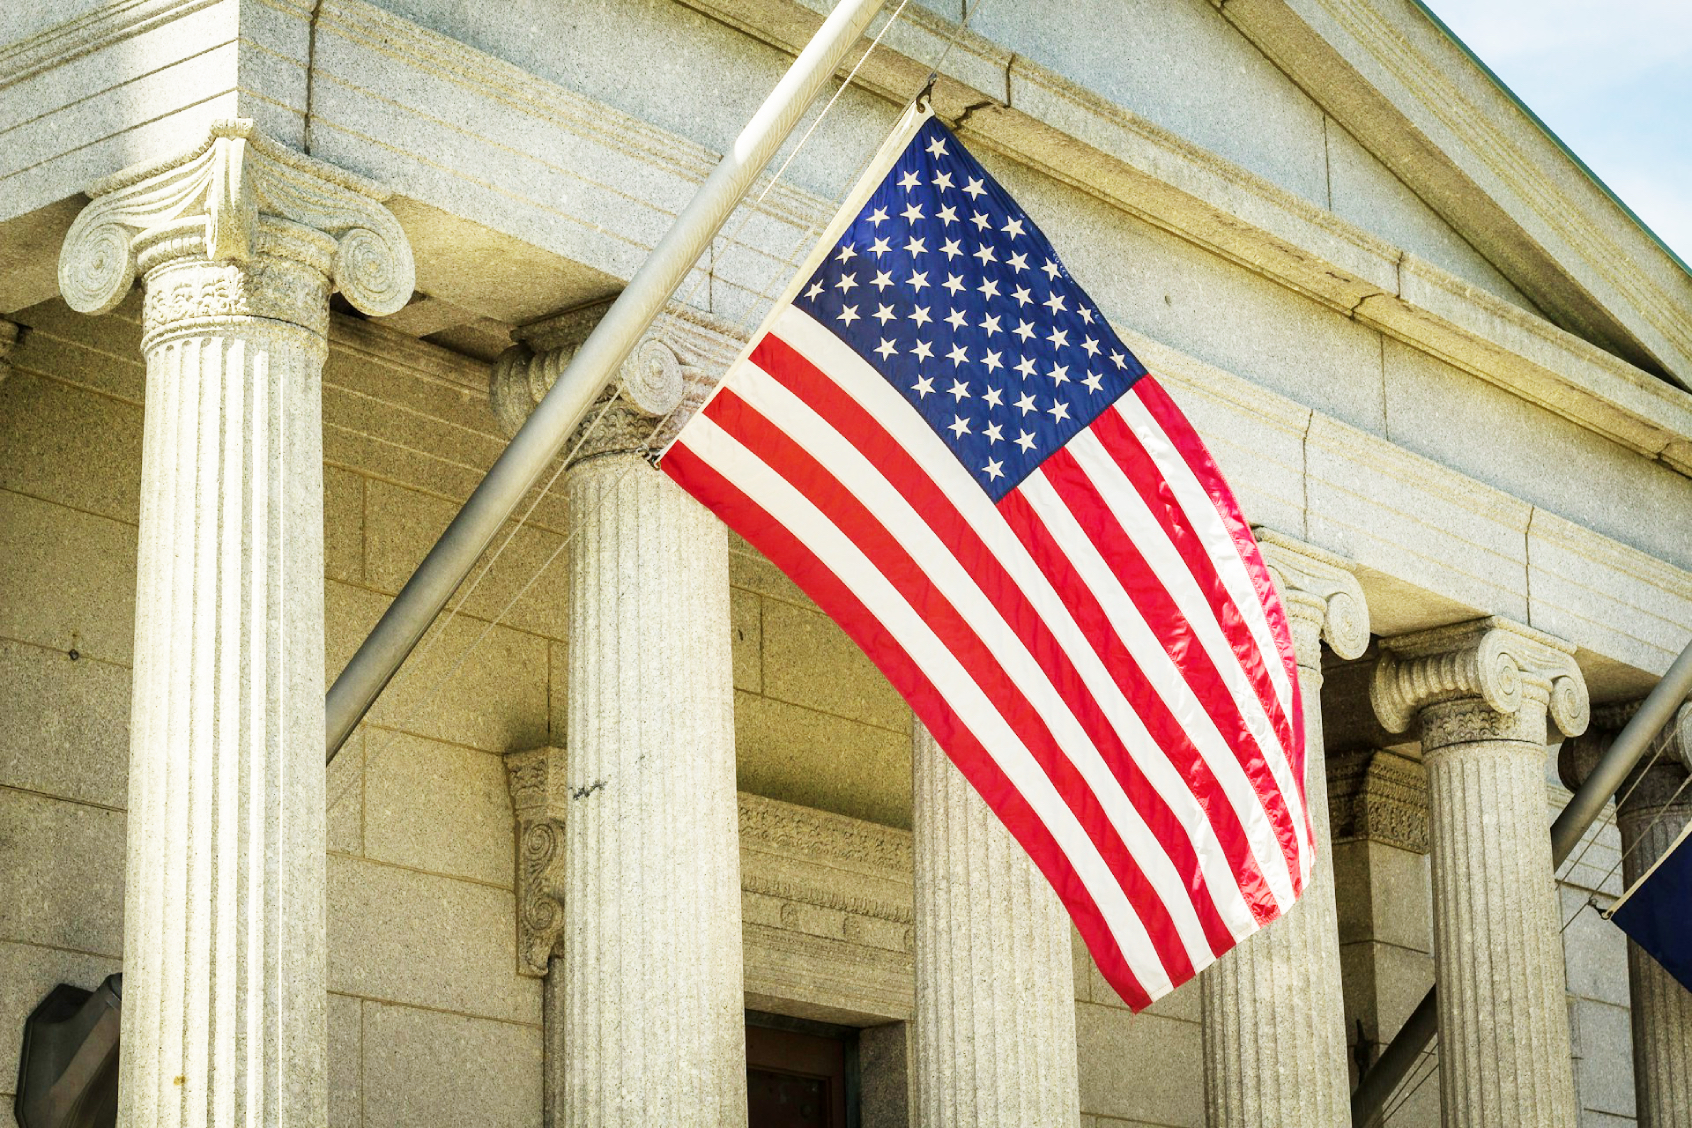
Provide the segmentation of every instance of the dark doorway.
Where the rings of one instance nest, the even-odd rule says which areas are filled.
[[[858,1128],[857,1029],[749,1011],[746,1017],[749,1128]]]

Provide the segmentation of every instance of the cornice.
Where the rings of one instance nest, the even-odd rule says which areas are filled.
[[[121,0],[0,49],[0,91],[40,73],[66,64],[111,45],[139,35],[151,29],[227,0]]]

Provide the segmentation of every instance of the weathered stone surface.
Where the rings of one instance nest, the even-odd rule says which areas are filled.
[[[12,696],[6,709],[0,711],[0,785],[117,808],[125,806],[127,792],[129,671],[120,665],[0,639],[0,682]]]
[[[482,751],[380,730],[366,734],[363,844],[367,858],[507,887],[512,879],[511,809],[500,758]]]
[[[405,1128],[432,1128],[444,1124],[488,1125],[492,1128],[531,1128],[539,1122],[542,1078],[542,1032],[537,1025],[502,1022],[365,1001],[363,1052],[363,1101],[370,1123]]]
[[[920,724],[912,737],[915,772],[916,925],[915,1122],[924,1128],[958,1124],[1071,1128],[1079,1122],[1076,1018],[1069,921],[1060,902],[1036,866]]]

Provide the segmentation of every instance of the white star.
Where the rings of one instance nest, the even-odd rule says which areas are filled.
[[[1066,331],[1054,328],[1046,339],[1054,344],[1054,348],[1062,348],[1066,346],[1067,342],[1067,335]]]
[[[921,360],[927,360],[932,358],[932,346],[927,342],[918,340],[912,351],[912,355]]]
[[[997,261],[991,244],[982,244],[972,255],[979,259],[984,266],[990,262]]]
[[[947,357],[953,361],[955,366],[960,365],[968,361],[968,356],[967,351],[962,344],[955,344],[952,349],[948,352]]]
[[[907,241],[905,250],[914,257],[921,254],[926,253],[925,241],[914,236]]]
[[[877,237],[872,243],[869,251],[879,257],[890,251],[890,239],[883,237]]]
[[[955,308],[943,319],[956,330],[960,330],[966,326],[966,318],[963,311]]]
[[[1098,373],[1090,372],[1081,382],[1091,392],[1096,393],[1101,390],[1102,378]]]
[[[1085,324],[1091,325],[1093,322],[1093,312],[1090,307],[1083,306],[1077,311]]]
[[[1007,260],[1007,263],[1013,267],[1016,271],[1021,272],[1027,270],[1026,253],[1013,253]]]
[[[972,214],[971,221],[976,224],[978,230],[984,231],[989,228],[990,222],[987,216],[978,212]]]
[[[868,218],[872,225],[878,228],[880,223],[886,221],[889,217],[885,207],[877,207]]]
[[[1033,450],[1036,444],[1034,437],[1030,432],[1023,431],[1015,441],[1022,449],[1025,452]]]
[[[933,384],[933,377],[921,376],[915,382],[912,389],[922,398],[934,391]]]
[[[985,191],[982,180],[977,178],[970,178],[963,190],[974,199],[979,197]]]
[[[820,279],[813,282],[812,286],[806,291],[804,296],[808,300],[815,300],[820,296],[824,288],[823,282]]]
[[[1118,369],[1126,369],[1125,354],[1120,352],[1114,352],[1110,354],[1110,358]]]
[[[1002,390],[995,388],[988,388],[984,394],[983,398],[989,408],[995,408],[1003,406]]]
[[[1054,291],[1050,296],[1047,301],[1041,303],[1051,309],[1054,315],[1065,309],[1064,298],[1059,294]]]
[[[906,282],[914,290],[920,293],[923,288],[928,285],[926,272],[914,272]]]
[[[927,152],[934,157],[938,157],[946,155],[947,151],[943,138],[935,137],[926,147]]]
[[[914,223],[923,218],[923,213],[918,203],[913,200],[900,214],[904,218],[909,222]]]
[[[1031,356],[1025,356],[1014,368],[1025,378],[1032,378],[1035,374],[1035,359]]]
[[[1012,297],[1017,300],[1020,306],[1026,306],[1031,300],[1031,292],[1025,287],[1019,286],[1012,292]]]
[[[982,362],[985,367],[988,371],[993,371],[1003,367],[1000,357],[1001,352],[988,352]]]
[[[893,355],[897,354],[897,350],[892,341],[887,339],[883,338],[877,348],[873,350],[880,355],[885,360]]]
[[[1029,340],[1036,334],[1031,323],[1025,320],[1021,320],[1018,326],[1013,332],[1025,341]]]
[[[960,439],[965,435],[971,433],[967,420],[960,416],[954,416],[954,421],[945,428],[954,432],[955,439]]]
[[[1015,405],[1021,412],[1024,416],[1036,410],[1036,402],[1034,396],[1030,393],[1025,393],[1016,401]]]
[[[1080,346],[1087,352],[1090,357],[1096,357],[1099,353],[1100,349],[1097,341],[1091,337],[1086,337]]]
[[[1059,268],[1055,261],[1049,259],[1045,265],[1041,268],[1047,275],[1049,279],[1055,280],[1059,272]]]
[[[853,320],[859,319],[856,306],[844,306],[841,312],[838,316],[838,319],[850,326]]]
[[[837,257],[837,262],[845,262],[854,257],[856,253],[852,244],[848,243],[841,245],[839,253]]]
[[[937,218],[941,219],[944,223],[949,224],[957,222],[956,210],[954,206],[950,205],[946,205],[939,209],[937,213]]]
[[[1052,378],[1055,383],[1060,384],[1068,382],[1070,378],[1067,373],[1067,365],[1054,365],[1048,375]]]
[[[1008,218],[1006,225],[1000,230],[1014,238],[1023,235],[1023,225],[1021,220],[1013,218]]]
[[[929,314],[929,307],[919,307],[913,306],[913,310],[909,316],[915,325],[919,326],[930,323],[933,320]]]
[[[990,480],[996,480],[1003,476],[1002,466],[1002,462],[998,460],[989,460],[982,468],[983,472],[988,475]]]
[[[990,279],[985,279],[982,284],[977,290],[988,299],[996,298],[998,295],[998,285],[997,281]]]
[[[950,290],[954,295],[963,289],[964,285],[960,276],[953,274],[949,274],[946,282],[942,284],[944,288]]]
[[[949,391],[954,397],[955,401],[960,401],[969,395],[967,383],[955,378]]]
[[[991,423],[985,428],[983,433],[988,439],[990,444],[999,442],[1003,440],[1002,425],[995,423]]]
[[[883,291],[889,286],[893,284],[890,273],[886,271],[878,271],[873,279],[871,284],[877,287],[878,291]]]
[[[955,239],[947,239],[943,245],[942,251],[946,256],[949,261],[962,253],[959,241]]]
[[[873,316],[884,326],[890,320],[896,316],[891,306],[886,304],[880,304],[876,312]]]
[[[843,273],[835,283],[836,287],[841,290],[843,294],[857,285],[854,274],[847,273]]]
[[[919,178],[914,170],[909,170],[898,181],[899,186],[909,190],[919,186],[920,182]]]
[[[943,190],[952,188],[952,179],[949,173],[943,172],[933,177],[932,184],[937,188]]]
[[[1000,317],[996,315],[987,317],[981,322],[979,327],[984,330],[986,336],[990,338],[995,333],[1001,331],[1000,324]]]
[[[1052,408],[1047,409],[1047,413],[1053,416],[1055,422],[1062,422],[1068,420],[1068,405],[1054,399]]]

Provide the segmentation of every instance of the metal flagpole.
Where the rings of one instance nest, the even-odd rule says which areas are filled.
[[[1688,644],[1612,743],[1600,762],[1554,821],[1550,831],[1554,869],[1563,863],[1610,799],[1617,792],[1657,735],[1692,692],[1692,643]],[[1370,1069],[1363,1074],[1351,1100],[1353,1128],[1371,1128],[1379,1119],[1387,1100],[1419,1061],[1438,1029],[1437,986],[1429,992]]]
[[[705,250],[885,0],[841,0],[580,348],[414,573],[327,693],[326,752],[331,761],[474,565],[513,510],[558,455],[600,393]]]

